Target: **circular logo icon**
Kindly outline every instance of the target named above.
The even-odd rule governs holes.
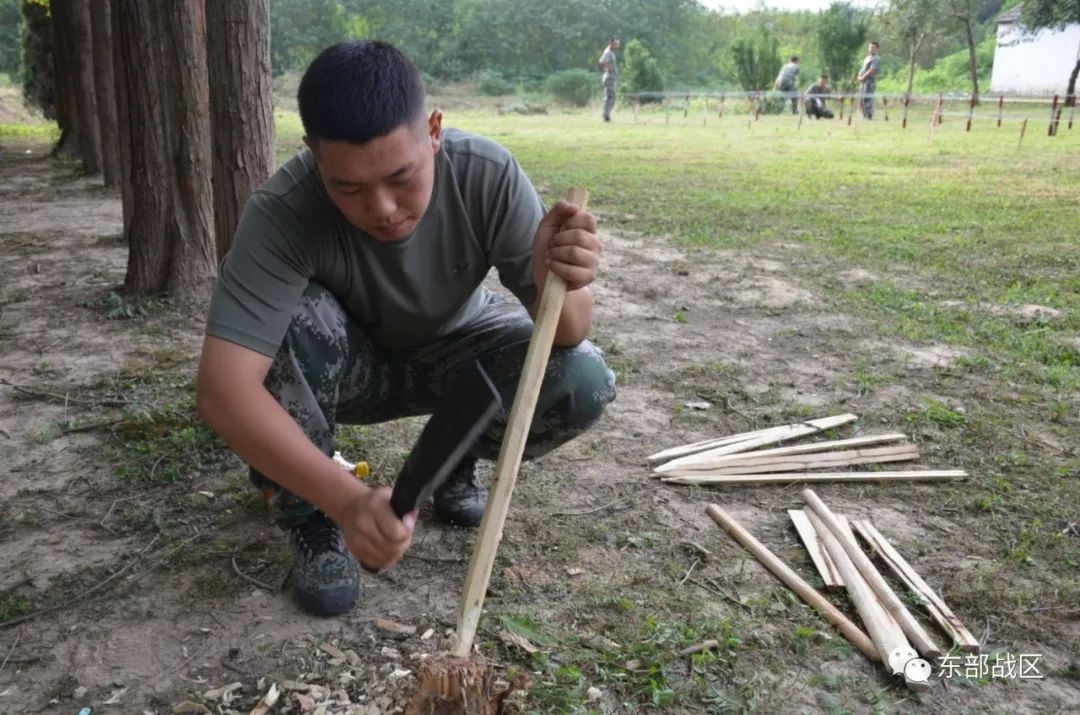
[[[910,647],[899,647],[890,652],[888,658],[888,666],[893,674],[900,674],[904,672],[905,665],[912,659],[918,659],[918,654],[914,649]]]
[[[928,682],[931,674],[932,668],[930,664],[927,660],[915,657],[909,660],[905,665],[903,671],[906,678],[915,683],[923,683]]]

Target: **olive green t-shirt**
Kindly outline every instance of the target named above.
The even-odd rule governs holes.
[[[492,267],[497,269],[500,282],[528,307],[537,297],[532,270],[532,238],[545,210],[538,193],[508,150],[487,139],[448,128],[436,158],[432,200],[412,235],[396,243],[383,243],[348,222],[327,195],[310,150],[304,150],[285,164],[253,194],[241,216],[231,250],[222,262],[210,305],[207,333],[272,357],[284,338],[293,310],[309,282],[319,283],[336,296],[352,319],[377,346],[396,349],[429,343],[470,322],[481,310],[485,289],[480,285]]]

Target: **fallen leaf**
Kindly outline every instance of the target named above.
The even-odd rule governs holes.
[[[350,649],[345,651],[345,655],[348,662],[351,666],[357,666],[360,662],[360,657],[354,650]]]
[[[221,687],[208,690],[204,693],[203,697],[208,700],[217,700],[230,693],[241,688],[243,683],[238,682],[234,682]]]
[[[316,705],[315,700],[309,696],[300,693],[293,695],[299,705],[302,712],[309,712],[315,709]]]
[[[592,686],[587,689],[587,702],[595,702],[602,698],[602,692],[598,687]]]
[[[173,715],[209,714],[211,711],[202,705],[191,701],[184,701],[173,706],[172,711]]]
[[[386,646],[384,646],[381,650],[381,655],[388,658],[396,660],[400,660],[402,656],[399,650]]]
[[[127,689],[126,687],[118,690],[113,693],[107,700],[102,703],[105,705],[114,705],[119,703],[121,698],[126,693]]]
[[[390,676],[391,679],[399,679],[411,675],[413,671],[406,669],[395,669]]]
[[[344,652],[329,643],[322,643],[318,648],[332,657],[332,658],[336,658],[342,661],[346,661],[347,658]]]
[[[308,692],[313,688],[310,684],[302,682],[290,680],[286,680],[281,683],[280,687],[282,691]]]
[[[706,410],[710,408],[712,404],[706,401],[688,401],[684,403],[685,407],[692,410]]]
[[[578,567],[569,567],[565,569],[568,576],[577,576],[585,574],[586,570],[582,568]]]
[[[499,632],[499,637],[503,642],[514,645],[531,654],[538,652],[540,649],[524,637],[516,633],[511,632],[507,630],[503,630]]]
[[[420,636],[421,640],[428,640],[433,636],[435,632],[433,628],[429,628]]]
[[[633,671],[638,670],[641,666],[641,661],[637,659],[632,659],[625,662],[622,666],[627,670]]]
[[[274,683],[251,711],[249,715],[266,715],[276,703],[280,696],[277,684]]]
[[[375,618],[371,621],[376,627],[386,632],[403,635],[413,635],[416,631],[416,627],[403,624],[387,619]]]

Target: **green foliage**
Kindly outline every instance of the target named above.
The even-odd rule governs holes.
[[[321,50],[342,40],[360,38],[368,35],[371,29],[362,16],[349,13],[343,3],[336,0],[274,0],[270,3],[271,37],[271,66],[275,76],[290,70],[303,70]]]
[[[827,11],[821,13],[818,28],[818,37],[824,66],[833,86],[839,89],[850,89],[853,85],[860,53],[867,41],[869,29],[868,16],[866,12],[857,10],[849,2],[833,2]]]
[[[627,43],[624,56],[624,69],[622,77],[629,91],[633,93],[646,92],[663,92],[664,84],[657,60],[653,56],[645,45],[639,40],[635,38]],[[642,101],[660,101],[659,98],[647,98]]]
[[[770,88],[782,64],[776,37],[766,29],[762,29],[756,36],[739,38],[732,47],[732,55],[739,84],[744,90],[751,91],[764,90]]]
[[[967,49],[961,49],[940,59],[929,69],[916,74],[913,89],[914,94],[942,92],[970,86],[969,56]],[[976,54],[980,87],[988,87],[990,78],[996,44],[996,37],[989,36],[976,46]],[[907,69],[899,69],[878,81],[878,90],[884,92],[899,92],[906,91]]]
[[[47,5],[35,2],[24,2],[22,6],[22,69],[21,74],[24,102],[29,106],[39,109],[47,119],[55,119],[53,41],[52,22]]]
[[[594,94],[599,84],[594,73],[581,69],[572,69],[558,72],[550,76],[545,84],[547,90],[558,100],[579,107],[586,106]]]
[[[22,0],[0,0],[0,73],[5,73],[17,80],[21,66],[20,41],[21,19],[20,7]]]
[[[513,84],[503,77],[501,73],[491,70],[483,70],[478,78],[477,87],[482,94],[490,96],[501,96],[514,93],[515,88]]]
[[[1035,29],[1047,27],[1062,27],[1071,23],[1080,23],[1080,0],[1026,0],[1023,5],[1022,16],[1023,22],[1027,27]]]
[[[102,312],[105,318],[109,320],[118,320],[143,318],[168,306],[168,299],[163,296],[126,296],[114,291],[109,291],[98,296],[82,302],[81,306]]]

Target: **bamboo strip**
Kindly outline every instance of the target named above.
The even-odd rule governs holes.
[[[838,448],[844,448],[904,440],[907,436],[899,432],[888,434],[827,441],[740,453],[711,458],[702,458],[702,464],[719,466],[732,462],[737,462],[745,459],[767,457],[776,457],[797,454],[814,453],[834,450]]]
[[[815,608],[853,644],[871,660],[878,661],[880,657],[873,641],[857,626],[751,534],[737,521],[715,504],[710,504],[706,509],[707,514],[755,557],[776,577],[795,592],[802,600]]]
[[[749,439],[711,449],[697,454],[679,458],[666,464],[678,466],[703,457],[712,457],[751,450],[764,445],[804,436],[845,424],[858,419],[855,414],[844,414],[809,421],[794,425],[786,426],[773,432],[768,432]]]
[[[941,655],[941,651],[919,623],[906,608],[855,541],[849,537],[830,510],[810,488],[801,493],[810,508],[832,532],[888,611],[899,623],[915,648],[920,654],[929,659],[935,659]],[[847,584],[846,574],[842,573]]]
[[[913,444],[900,445],[861,450],[849,450],[802,455],[798,454],[778,457],[752,457],[750,452],[742,459],[714,466],[700,466],[696,464],[690,464],[676,470],[669,470],[657,473],[662,475],[675,471],[683,472],[698,471],[720,474],[730,473],[739,474],[762,473],[806,470],[888,462],[916,460],[919,456],[918,448]]]
[[[962,470],[927,470],[922,471],[814,472],[797,472],[773,474],[719,474],[708,472],[687,471],[674,473],[661,479],[661,482],[684,485],[710,485],[714,484],[733,485],[812,483],[833,482],[879,482],[902,481],[930,481],[956,479],[966,479],[967,473]]]
[[[804,511],[796,509],[789,509],[788,513],[797,532],[805,545],[814,564],[826,588],[836,588],[844,586],[842,579],[812,524]]]
[[[869,521],[858,520],[853,522],[854,528],[892,570],[919,598],[922,605],[948,634],[958,648],[968,652],[980,652],[980,643],[966,628],[962,622],[949,608],[941,597],[929,586],[903,557]]]
[[[666,460],[699,452],[712,448],[743,441],[768,433],[786,429],[789,426],[778,426],[753,431],[735,434],[724,437],[705,440],[663,450],[648,456],[646,459],[651,462]]]

